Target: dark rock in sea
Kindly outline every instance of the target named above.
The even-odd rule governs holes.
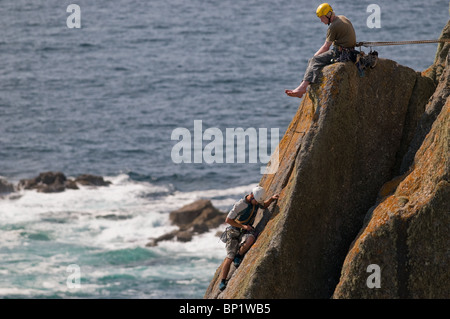
[[[130,219],[134,217],[131,215],[125,215],[109,214],[105,214],[107,215],[102,215],[96,216],[96,219],[101,219],[112,220],[116,221]]]
[[[79,176],[75,179],[75,182],[81,185],[90,186],[108,186],[112,183],[109,181],[105,181],[103,177],[101,176],[97,176],[88,174],[84,174]]]
[[[30,179],[23,179],[19,181],[18,188],[21,189],[33,189],[39,191],[37,192],[50,193],[62,192],[68,189],[79,189],[77,184],[85,186],[107,186],[112,183],[104,180],[103,177],[87,174],[79,175],[75,180],[69,179],[61,172],[53,172],[49,171],[49,172],[40,173],[38,176]]]
[[[152,238],[150,242],[146,246],[151,247],[156,246],[158,242],[165,240],[170,240],[175,239],[182,242],[187,242],[191,240],[195,234],[200,234],[216,228],[225,222],[225,214],[213,206],[210,200],[201,199],[184,206],[177,210],[171,212],[169,218],[172,224],[178,226],[179,229],[163,235],[157,238]]]
[[[211,228],[216,228],[226,220],[223,213],[213,206],[210,200],[201,199],[184,206],[177,210],[170,213],[169,218],[174,225],[179,226],[181,230],[187,230],[192,228],[196,232],[201,233],[206,231]]]
[[[2,178],[0,178],[0,194],[4,194],[11,193],[15,191],[14,185],[10,183],[6,180]]]
[[[188,231],[179,231],[176,233],[176,237],[178,241],[183,242],[187,242],[191,241],[193,236],[192,232]]]
[[[34,189],[38,191],[38,192],[49,193],[63,192],[66,188],[67,185],[71,188],[76,187],[71,182],[67,180],[66,176],[60,172],[46,172],[40,173],[37,177],[30,179],[24,179],[20,181],[18,187],[25,189]]]

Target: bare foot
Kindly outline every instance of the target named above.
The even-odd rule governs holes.
[[[288,96],[301,98],[306,92],[307,90],[307,88],[310,83],[311,82],[306,81],[302,81],[300,85],[296,88],[293,90],[285,90],[285,92]]]
[[[305,89],[301,89],[297,88],[298,89],[290,90],[285,90],[285,92],[288,96],[301,98],[306,92],[306,87]]]

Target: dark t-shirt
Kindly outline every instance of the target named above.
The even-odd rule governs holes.
[[[233,207],[227,216],[228,218],[233,219],[237,222],[241,224],[246,225],[252,224],[256,214],[258,208],[263,208],[263,205],[259,204],[257,205],[253,205],[246,201],[247,194],[244,198],[235,203]]]
[[[326,42],[332,42],[334,46],[340,46],[346,48],[350,48],[355,47],[356,43],[356,36],[355,31],[352,24],[349,19],[341,15],[336,17],[329,27],[327,33]]]

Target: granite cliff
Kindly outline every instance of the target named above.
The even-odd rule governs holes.
[[[221,293],[218,289],[220,266],[217,270],[205,294],[206,298],[448,298],[450,294],[450,188],[449,179],[450,102],[449,93],[450,67],[449,44],[438,46],[435,62],[427,71],[420,73],[387,59],[380,59],[376,67],[365,71],[365,77],[360,77],[355,66],[351,62],[334,64],[324,68],[321,81],[311,86],[279,145],[279,168],[276,174],[263,176],[260,183],[269,194],[280,193],[280,200],[264,211],[260,210],[254,225],[261,233],[239,268],[230,270],[228,287]],[[368,265],[379,265],[380,288],[368,288]],[[450,39],[448,23],[441,36]]]

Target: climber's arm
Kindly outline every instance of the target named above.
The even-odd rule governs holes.
[[[331,46],[332,42],[325,41],[325,42],[322,46],[314,55],[315,56],[325,52],[329,50]]]

